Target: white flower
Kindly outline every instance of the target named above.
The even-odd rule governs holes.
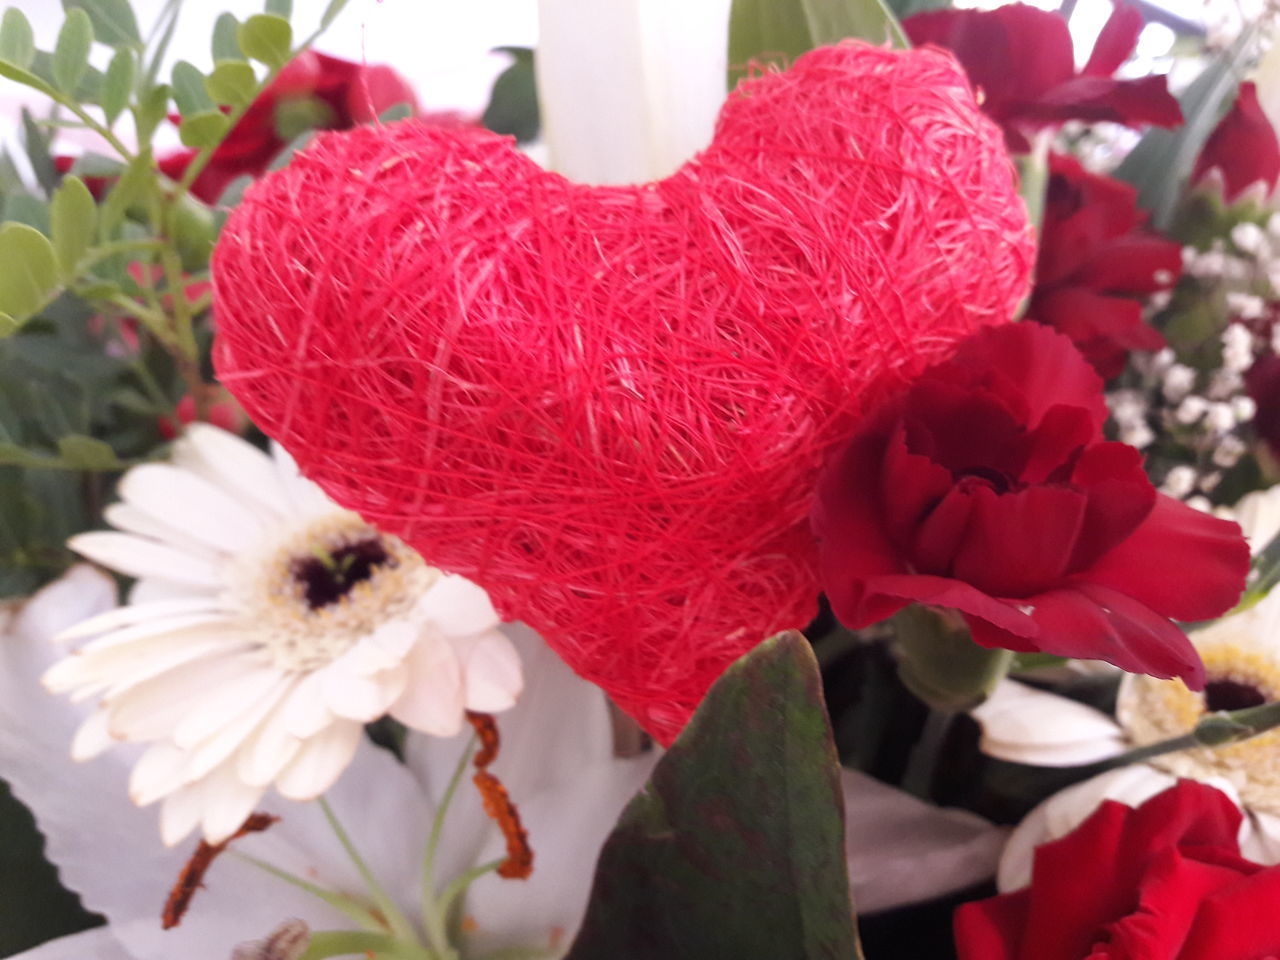
[[[519,660],[481,588],[427,566],[412,550],[329,501],[279,448],[269,457],[241,439],[208,425],[194,425],[175,446],[173,463],[136,466],[119,483],[122,502],[107,508],[106,517],[120,532],[94,532],[71,538],[72,549],[105,566],[139,579],[130,604],[81,623],[61,634],[65,641],[93,638],[44,674],[47,688],[81,699],[98,697],[98,706],[75,734],[73,756],[89,760],[119,740],[151,744],[133,770],[129,793],[140,806],[160,800],[163,841],[173,845],[200,825],[207,841],[217,843],[234,833],[272,784],[288,799],[311,799],[326,791],[353,758],[365,723],[389,713],[412,728],[447,737],[460,730],[466,709],[493,712],[510,708],[522,686]]]
[[[315,930],[351,928],[351,921],[331,907],[234,856],[218,858],[180,927],[162,932],[158,913],[188,854],[159,846],[149,817],[125,799],[130,747],[73,765],[62,747],[88,706],[42,695],[37,679],[53,657],[52,635],[78,619],[111,605],[114,587],[101,573],[82,565],[32,599],[16,618],[0,619],[0,775],[32,810],[64,884],[79,893],[86,907],[107,917],[108,926],[51,942],[18,956],[25,960],[225,960],[237,944],[264,936],[286,918],[298,918]],[[507,627],[527,666],[528,687],[512,710],[499,719],[503,747],[493,768],[518,805],[536,857],[532,877],[513,883],[488,874],[470,886],[462,910],[465,957],[507,948],[530,956],[567,947],[583,917],[598,849],[626,803],[648,777],[659,753],[624,759],[614,757],[609,709],[599,690],[576,676],[529,630]],[[990,877],[1004,832],[964,811],[944,811],[850,771],[844,771],[846,840],[855,897],[864,912],[933,898]],[[467,738],[443,739],[409,734],[404,765],[365,741],[326,798],[374,875],[403,912],[417,915],[426,831]],[[233,849],[366,903],[366,887],[316,805],[285,804],[268,797],[264,809],[283,816],[270,830],[235,841]],[[502,853],[502,838],[465,788],[451,805],[435,861],[440,883]]]
[[[1255,606],[1189,634],[1206,665],[1207,682],[1204,692],[1193,693],[1180,681],[1128,674],[1122,682],[1116,719],[1069,699],[1007,680],[973,713],[982,725],[982,750],[1002,760],[1048,766],[1080,765],[1106,759],[1132,747],[1169,739],[1189,732],[1206,712],[1235,709],[1280,699],[1280,591],[1274,591]],[[1280,863],[1280,731],[1270,731],[1237,744],[1169,753],[1095,777],[1055,794],[1032,811],[1015,831],[1003,855],[998,877],[1001,890],[1015,889],[1029,882],[1034,847],[1072,831],[1106,798],[1136,806],[1182,777],[1204,781],[1226,792],[1245,812],[1240,841],[1245,857],[1267,864]],[[1262,549],[1280,526],[1280,490],[1280,486],[1245,497],[1234,509],[1255,554]]]

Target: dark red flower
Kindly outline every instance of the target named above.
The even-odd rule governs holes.
[[[1236,101],[1208,138],[1197,160],[1192,176],[1192,182],[1199,181],[1212,170],[1218,170],[1223,180],[1224,199],[1231,203],[1256,182],[1263,184],[1268,194],[1274,190],[1280,178],[1280,141],[1270,121],[1259,105],[1256,86],[1253,82],[1244,82],[1240,86]]]
[[[1138,208],[1136,189],[1113,178],[1087,172],[1074,157],[1054,154],[1050,158],[1050,174],[1040,240],[1035,284],[1026,316],[1066,333],[1105,380],[1120,374],[1131,350],[1159,350],[1165,343],[1163,336],[1143,320],[1141,297],[1173,285],[1182,272],[1181,246],[1144,229],[1146,215]]]
[[[1276,458],[1280,460],[1280,356],[1271,355],[1258,358],[1245,375],[1246,391],[1256,404],[1256,411],[1253,421],[1253,426],[1257,436],[1267,444]]]
[[[1280,866],[1264,866],[1242,858],[1237,839],[1242,813],[1223,793],[1205,784],[1184,780],[1135,809],[1107,800],[1072,834],[1037,848],[1031,885],[1018,891],[961,906],[956,912],[954,927],[959,960],[1261,960],[1280,955]]]
[[[1183,679],[1197,690],[1204,682],[1203,664],[1186,637],[1168,618],[1191,621],[1216,617],[1234,604],[1244,585],[1250,555],[1238,527],[1157,493],[1143,471],[1141,455],[1128,445],[1103,440],[1101,429],[1107,415],[1097,375],[1066,338],[1041,325],[1026,323],[986,329],[964,341],[951,360],[930,368],[867,420],[820,480],[813,518],[824,588],[836,615],[848,627],[859,628],[886,618],[912,602],[956,610],[963,615],[977,644],[1107,661],[1127,670]]]
[[[374,119],[389,107],[404,103],[417,113],[417,100],[406,81],[391,68],[380,65],[368,66],[307,50],[290,62],[252,104],[218,147],[191,187],[194,196],[213,204],[231,182],[241,176],[260,176],[287,143],[278,126],[282,110],[299,103],[318,105],[321,109],[320,126],[331,129],[343,129]],[[158,167],[172,179],[180,178],[198,151],[188,149],[174,152],[158,159]]]
[[[948,9],[918,14],[904,19],[903,26],[913,45],[932,44],[952,50],[984,97],[983,108],[1004,130],[1011,150],[1029,150],[1026,132],[1072,120],[1112,121],[1128,125],[1151,124],[1169,127],[1182,123],[1182,113],[1161,75],[1121,81],[1111,76],[1133,51],[1143,24],[1140,12],[1119,1],[1101,33],[1087,64],[1078,74],[1075,69],[1073,43],[1066,21],[1058,15],[1016,2],[990,11]]]

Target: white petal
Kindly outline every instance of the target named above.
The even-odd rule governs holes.
[[[980,745],[984,753],[1008,761],[1045,766],[1066,766],[1089,763],[1119,754],[1127,747],[1121,728],[1102,712],[1063,697],[1041,691],[1012,680],[1004,680],[987,700],[971,713],[982,724],[983,734]]]
[[[306,741],[294,759],[277,779],[276,788],[281,795],[293,800],[310,800],[325,792],[340,775],[351,760],[363,734],[363,727],[359,723],[338,720],[318,735]]]
[[[59,642],[67,642],[104,633],[145,622],[150,622],[177,616],[202,613],[220,609],[220,602],[212,596],[189,596],[143,604],[136,603],[114,609],[82,620],[57,633],[55,639]]]
[[[636,183],[665,176],[710,141],[716,114],[723,100],[729,0],[690,3],[685,0],[634,0],[602,3],[597,0],[540,0],[537,81],[544,130],[554,169],[575,180],[590,183]]]
[[[272,459],[265,453],[234,434],[207,424],[190,424],[174,448],[174,463],[196,470],[204,476],[237,493],[248,503],[254,503],[264,515],[282,517],[289,515],[289,506]]]
[[[465,690],[461,665],[451,645],[444,641],[434,641],[429,637],[418,643],[404,660],[408,670],[407,687],[390,708],[390,713],[407,726],[436,736],[449,737],[458,733],[464,720]]]
[[[855,771],[842,770],[846,831],[846,849],[854,901],[861,915],[908,904],[934,899],[989,879],[994,873],[1008,832],[967,811],[939,808]]]
[[[166,743],[159,743],[148,748],[135,764],[130,776],[129,787],[130,798],[137,806],[146,806],[184,786],[183,770],[187,757],[185,752]]]
[[[263,701],[274,701],[287,687],[287,679],[277,668],[243,658],[243,672],[232,679],[223,681],[215,687],[205,689],[198,699],[188,704],[188,712],[172,734],[173,742],[179,747],[190,748],[219,732],[227,729],[238,720],[261,711]]]
[[[111,736],[108,726],[108,715],[106,709],[99,705],[84,721],[77,730],[71,744],[71,757],[78,762],[90,760],[116,744],[116,739]]]
[[[207,695],[255,670],[257,665],[242,658],[213,657],[204,661],[196,661],[151,679],[133,688],[107,704],[110,714],[110,728],[115,736],[128,740],[141,741],[170,738],[177,727]]]
[[[135,507],[123,502],[116,502],[104,508],[103,517],[107,524],[120,531],[163,543],[181,551],[210,561],[219,553],[214,547],[181,530],[176,530]]]
[[[380,625],[372,634],[359,641],[339,658],[343,665],[342,670],[366,676],[397,667],[418,639],[421,628],[416,624],[401,619]]]
[[[115,582],[107,575],[87,564],[77,564],[57,580],[40,590],[21,606],[11,627],[12,632],[45,643],[75,623],[95,617],[114,606],[116,598]]]
[[[1232,509],[1235,518],[1240,525],[1254,555],[1260,553],[1280,532],[1280,485],[1276,485],[1264,490],[1252,492],[1243,497]]]
[[[249,741],[287,692],[292,681],[280,676],[273,685],[228,713],[224,723],[201,742],[190,746],[183,774],[188,781],[207,776],[217,766],[226,761]]]
[[[139,466],[126,472],[120,483],[119,492],[125,502],[164,525],[219,551],[233,553],[245,549],[258,540],[263,528],[260,520],[215,485],[191,472],[169,464],[156,463]]]
[[[138,579],[128,593],[128,599],[131,604],[139,605],[166,600],[185,598],[197,594],[212,596],[218,592],[218,586],[197,589],[188,584],[184,584],[158,577],[144,577]]]
[[[300,681],[281,708],[281,717],[286,729],[290,735],[303,739],[313,736],[332,722],[334,717],[325,704],[321,684],[321,678],[318,672],[305,675]]]
[[[386,714],[389,707],[404,693],[410,670],[400,662],[392,668],[370,676],[363,676],[344,668],[342,657],[320,670],[321,688],[328,709],[337,716],[362,722],[370,722]]]
[[[487,593],[481,587],[462,577],[454,575],[445,575],[435,582],[418,605],[416,613],[427,618],[446,635],[455,636],[474,634],[489,630],[497,626],[500,621]]]
[[[1242,827],[1241,844],[1241,852],[1244,857],[1255,862],[1270,865],[1280,864],[1280,817],[1254,810],[1248,812]]]
[[[125,950],[109,927],[99,927],[55,939],[11,957],[10,960],[138,960],[135,956]]]
[[[281,710],[278,706],[262,722],[252,736],[242,747],[236,756],[236,772],[245,783],[266,787],[297,754],[303,741],[289,733],[285,725]]]
[[[202,782],[203,794],[203,810],[201,823],[204,839],[211,844],[221,843],[231,837],[244,823],[263,797],[264,788],[247,785],[236,776],[233,765],[228,765],[213,772]]]
[[[516,702],[523,688],[523,676],[519,655],[511,641],[499,631],[491,631],[474,638],[456,639],[451,642],[463,665],[467,710],[495,713],[510,709]]]
[[[91,560],[116,571],[135,577],[154,577],[201,587],[216,587],[220,581],[217,569],[211,562],[143,538],[116,532],[91,532],[73,536],[67,541],[70,548]]]

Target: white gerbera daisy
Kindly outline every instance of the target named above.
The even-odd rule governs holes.
[[[411,728],[446,737],[459,732],[467,709],[492,713],[510,707],[523,686],[519,659],[483,589],[428,566],[414,551],[331,502],[277,446],[270,457],[229,432],[194,424],[175,446],[172,464],[148,464],[128,471],[119,483],[122,502],[107,508],[106,520],[120,532],[91,532],[71,538],[70,547],[99,564],[138,579],[130,604],[80,623],[60,636],[65,641],[95,638],[49,669],[43,680],[51,690],[100,701],[73,741],[72,756],[88,760],[119,740],[151,744],[133,768],[130,795],[139,806],[162,800],[161,831],[165,844],[176,844],[199,825],[209,843],[222,842],[238,828],[272,784],[286,798],[305,800],[321,795],[351,761],[365,724],[388,713]]]

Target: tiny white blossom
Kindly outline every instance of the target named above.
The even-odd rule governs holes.
[[[1241,252],[1257,256],[1264,248],[1267,242],[1266,235],[1262,228],[1255,223],[1246,221],[1238,224],[1232,228],[1230,235],[1233,243]]]
[[[1197,422],[1207,411],[1210,402],[1203,397],[1198,395],[1191,395],[1184,398],[1175,411],[1175,419],[1186,426]]]
[[[1244,423],[1251,421],[1256,414],[1257,406],[1253,398],[1247,395],[1238,395],[1232,399],[1231,403],[1237,422]]]
[[[1215,402],[1210,404],[1207,410],[1205,419],[1208,426],[1216,432],[1226,433],[1234,429],[1236,422],[1235,415],[1230,404],[1223,402]]]
[[[1186,501],[1187,505],[1199,511],[1212,514],[1213,506],[1212,504],[1205,496],[1195,496]]]
[[[1242,372],[1250,368],[1253,362],[1253,336],[1246,326],[1236,323],[1228,325],[1221,335],[1223,366],[1231,371]],[[1259,310],[1261,310],[1261,301],[1257,297],[1258,301]]]
[[[1230,312],[1241,319],[1250,320],[1259,319],[1264,315],[1266,304],[1262,297],[1241,291],[1232,291],[1227,293],[1226,298],[1227,305]]]
[[[1196,371],[1191,367],[1181,364],[1174,364],[1163,375],[1162,393],[1166,401],[1172,404],[1178,403],[1188,396],[1195,385],[1196,377]]]
[[[1225,469],[1229,469],[1237,464],[1246,452],[1248,448],[1244,441],[1234,434],[1229,434],[1219,443],[1212,456],[1214,464]]]
[[[1182,499],[1188,495],[1195,489],[1197,478],[1197,472],[1192,466],[1180,464],[1170,470],[1160,488],[1162,492],[1176,499]]]
[[[1140,421],[1135,423],[1123,426],[1119,430],[1120,441],[1141,450],[1145,448],[1155,441],[1155,435],[1145,421]]]

